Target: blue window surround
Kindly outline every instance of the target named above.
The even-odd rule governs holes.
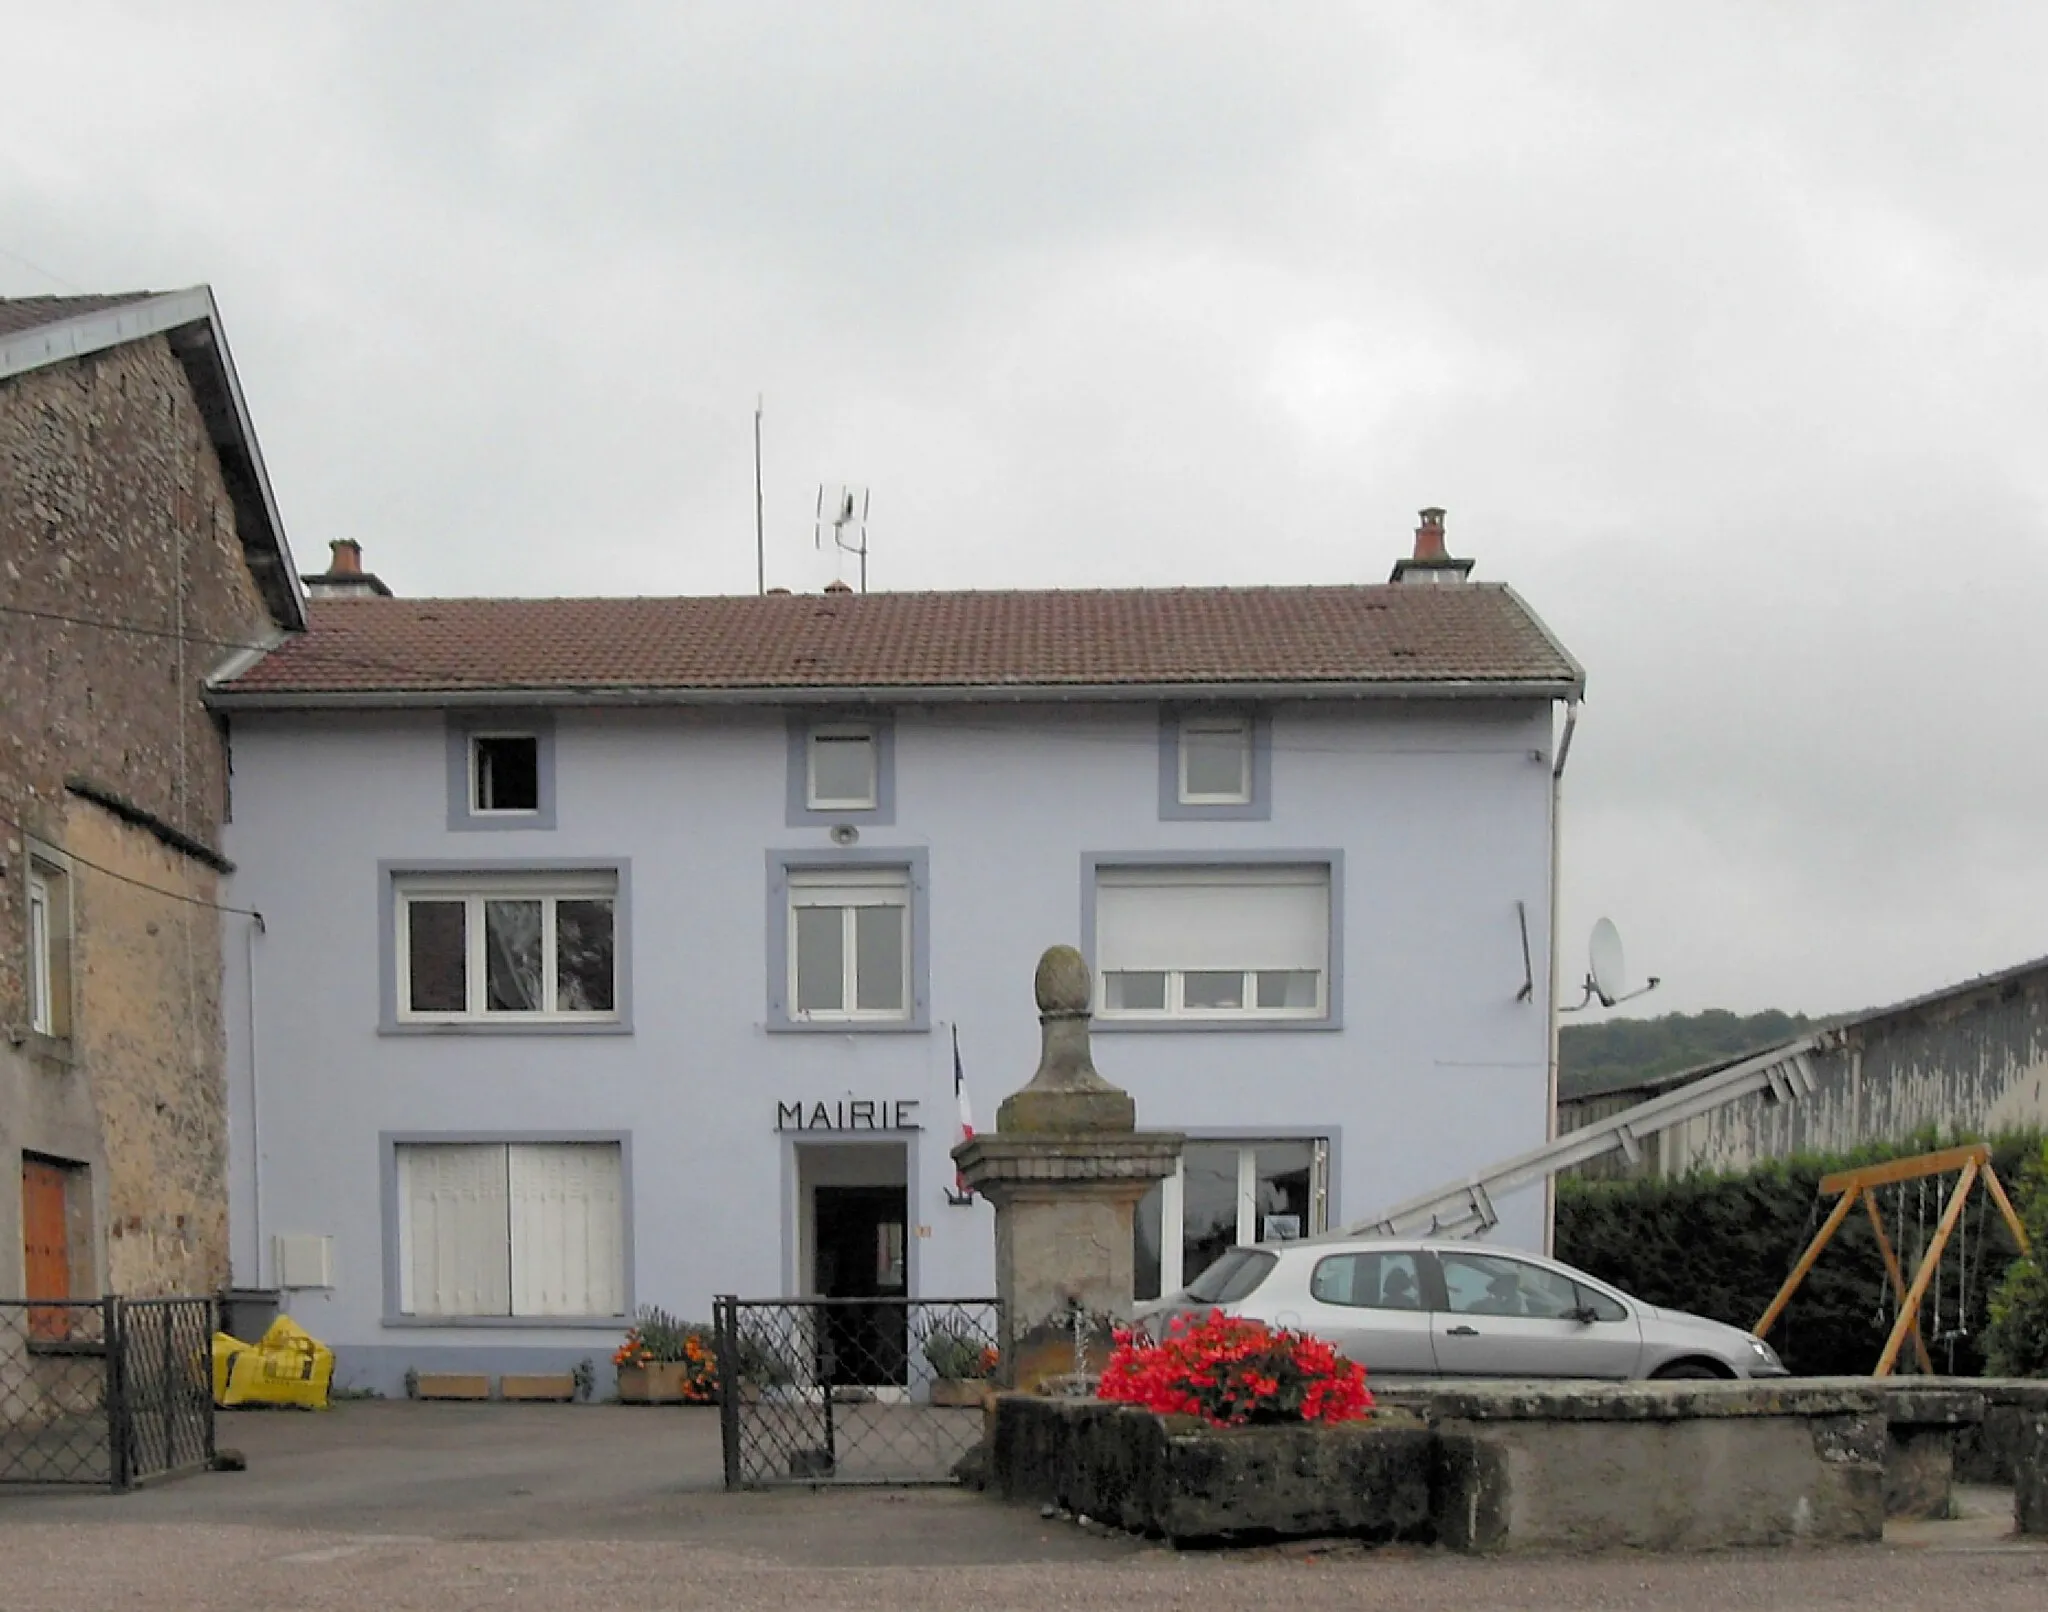
[[[618,1332],[637,1311],[634,1294],[633,1161],[631,1131],[399,1131],[379,1133],[383,1295],[381,1325],[390,1328],[461,1328],[600,1329]],[[401,1293],[397,1148],[402,1145],[485,1145],[601,1143],[616,1144],[620,1151],[621,1211],[621,1246],[624,1275],[624,1310],[620,1316],[424,1316],[402,1314],[399,1309]]]
[[[379,983],[379,1035],[527,1036],[538,1035],[615,1035],[632,1033],[631,862],[625,858],[517,858],[482,860],[456,859],[419,859],[378,863]],[[614,1016],[601,1021],[493,1022],[488,1017],[456,1022],[415,1022],[400,1019],[397,1010],[396,885],[408,875],[474,875],[483,879],[524,873],[594,873],[616,876],[614,915]]]
[[[1158,767],[1159,816],[1162,821],[1265,821],[1272,816],[1271,781],[1272,744],[1270,712],[1233,706],[1168,706],[1162,707],[1160,715]],[[1180,799],[1180,726],[1183,718],[1193,716],[1225,716],[1246,719],[1250,725],[1251,798],[1245,803],[1189,804]]]
[[[847,823],[859,826],[893,826],[896,818],[895,740],[893,713],[885,710],[820,708],[789,712],[787,722],[786,827],[822,826]],[[814,809],[808,804],[809,736],[814,727],[843,726],[867,727],[874,733],[876,774],[875,806],[867,808],[831,807]]]
[[[1263,866],[1327,867],[1329,871],[1329,910],[1327,1016],[1322,1018],[1258,1019],[1233,1022],[1226,1019],[1121,1020],[1096,1016],[1091,1025],[1095,1033],[1173,1034],[1191,1032],[1257,1034],[1330,1031],[1343,1029],[1344,852],[1337,848],[1226,851],[1083,853],[1081,860],[1081,949],[1093,976],[1099,978],[1096,949],[1098,873],[1103,869],[1236,868]]]
[[[450,711],[446,723],[447,827],[450,832],[517,830],[544,831],[556,828],[555,737],[553,713],[544,710],[496,709]],[[537,811],[516,813],[478,813],[471,809],[471,740],[479,735],[534,736],[537,750]]]
[[[930,1031],[930,937],[928,852],[923,847],[865,848],[767,851],[766,948],[766,1030],[772,1033],[827,1034],[893,1034]],[[791,1016],[788,1002],[789,874],[878,869],[905,869],[909,882],[911,939],[910,962],[910,1013],[896,1020],[800,1020]]]

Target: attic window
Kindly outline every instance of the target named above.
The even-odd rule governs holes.
[[[540,806],[539,738],[531,734],[476,734],[471,736],[471,812],[478,814],[537,814]]]
[[[877,804],[879,775],[876,734],[870,726],[854,724],[833,724],[814,728],[809,735],[807,803],[811,810],[873,810]]]

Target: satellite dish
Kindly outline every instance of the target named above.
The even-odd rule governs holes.
[[[1618,998],[1624,994],[1626,986],[1623,945],[1618,929],[1610,919],[1601,917],[1591,931],[1589,950],[1589,977],[1594,993],[1604,1006],[1613,1006]]]
[[[1583,983],[1583,996],[1579,1003],[1557,1008],[1562,1013],[1582,1011],[1596,1000],[1605,1008],[1655,990],[1661,982],[1659,977],[1651,976],[1643,986],[1632,991],[1627,988],[1624,951],[1618,928],[1609,918],[1601,917],[1594,926],[1589,940],[1589,971]]]

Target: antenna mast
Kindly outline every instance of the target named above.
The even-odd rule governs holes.
[[[840,552],[855,555],[859,561],[859,592],[867,592],[867,555],[866,525],[869,499],[868,488],[842,485],[828,499],[828,487],[821,483],[818,494],[814,530],[814,546],[822,548],[826,531],[829,526],[835,547]]]
[[[762,483],[762,433],[763,397],[757,392],[757,404],[754,419],[754,459],[756,502],[757,550],[757,595],[765,595],[765,546]]]

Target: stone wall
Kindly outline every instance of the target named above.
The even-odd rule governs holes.
[[[160,336],[0,381],[0,602],[41,616],[9,615],[0,638],[0,948],[0,1174],[18,1179],[19,1155],[35,1152],[88,1167],[93,1181],[86,1275],[134,1294],[209,1289],[227,1278],[220,915],[180,899],[214,900],[216,871],[172,840],[216,848],[229,800],[225,733],[199,702],[203,678],[239,645],[265,636],[270,620],[246,568],[229,494],[184,369]],[[31,1033],[26,976],[26,861],[30,842],[70,859],[67,889],[73,934],[70,1035],[51,1039]],[[0,1294],[21,1284],[20,1191],[0,1189]],[[80,781],[167,829],[168,835],[84,799],[69,786]],[[113,874],[173,892],[155,895]]]
[[[1883,1393],[1869,1383],[1729,1384],[1479,1384],[1384,1391],[1374,1421],[1347,1427],[1215,1429],[1122,1406],[1005,1394],[995,1402],[988,1480],[1004,1498],[1048,1503],[1179,1542],[1340,1534],[1376,1541],[1407,1540],[1483,1552],[1628,1548],[1671,1550],[1877,1540],[1884,1530],[1887,1423]]]

